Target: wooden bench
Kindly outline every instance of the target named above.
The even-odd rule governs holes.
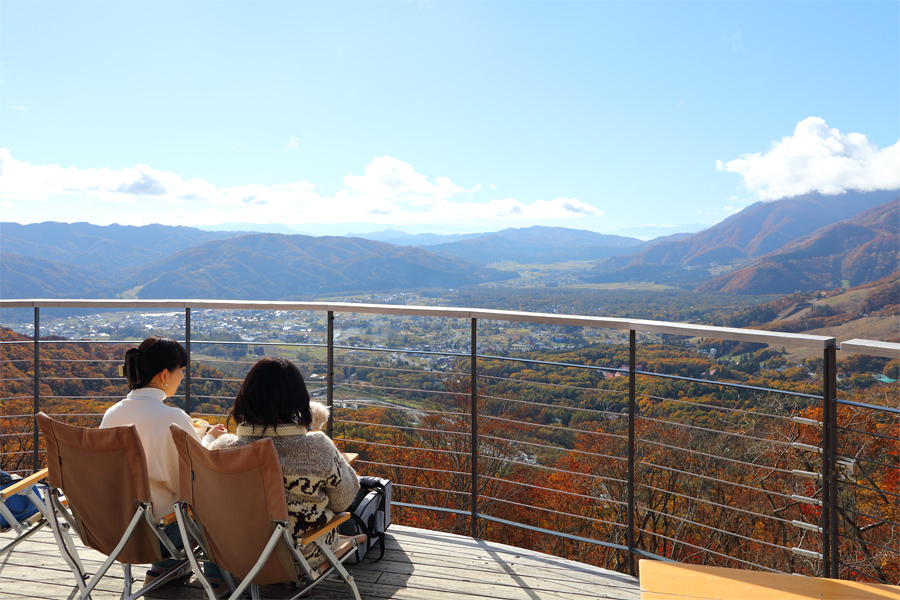
[[[900,586],[857,582],[766,572],[664,562],[644,559],[639,562],[641,600],[808,600],[812,599],[835,600],[900,600]]]

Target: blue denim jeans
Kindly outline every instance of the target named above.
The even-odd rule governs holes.
[[[183,548],[183,541],[177,523],[172,523],[164,528],[164,533],[172,542],[176,548]],[[210,562],[203,562],[204,575],[209,579],[222,579],[222,573],[218,566]],[[167,558],[160,562],[153,563],[151,567],[152,572],[160,573],[174,566],[178,561],[172,558]],[[162,551],[163,557],[170,556],[170,554],[163,544],[160,543]]]

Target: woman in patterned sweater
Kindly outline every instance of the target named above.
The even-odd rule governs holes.
[[[251,368],[236,396],[228,421],[234,420],[237,424],[237,435],[224,434],[209,446],[210,450],[240,446],[265,437],[271,437],[281,462],[292,533],[297,544],[305,532],[322,525],[351,504],[359,488],[358,477],[326,434],[318,430],[327,417],[327,408],[319,403],[312,403],[300,371],[293,363],[283,358],[264,357]],[[314,543],[300,548],[312,568],[316,568],[326,560]],[[340,543],[335,529],[327,534],[326,541],[334,550]]]

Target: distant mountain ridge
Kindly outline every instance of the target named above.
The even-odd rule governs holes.
[[[492,262],[509,261],[526,263],[535,262],[559,262],[573,260],[595,260],[625,253],[644,247],[649,243],[635,238],[602,234],[584,230],[556,227],[535,226],[526,228],[512,228],[463,240],[429,246],[429,251],[442,256],[458,258],[487,264]]]
[[[712,264],[724,264],[759,257],[779,249],[789,242],[810,234],[818,229],[852,217],[864,211],[897,198],[898,191],[881,191],[877,192],[849,192],[843,195],[827,196],[811,194],[769,202],[758,202],[727,218],[718,224],[681,240],[656,244],[632,256],[613,257],[599,266],[602,271],[610,271],[641,264],[688,267]]]
[[[399,245],[410,246],[417,246],[422,247],[458,241],[480,237],[486,234],[480,233],[458,234],[444,234],[426,233],[410,234],[398,230],[388,229],[386,230],[364,234],[349,233],[343,237],[355,237]]]
[[[0,257],[0,297],[7,298],[82,298],[115,296],[115,292],[96,270],[87,269],[70,264],[45,260],[40,258],[2,253]]]
[[[138,297],[142,298],[197,297],[237,299],[308,299],[324,293],[383,291],[430,287],[459,287],[518,277],[515,273],[490,269],[462,261],[433,255],[424,250],[353,238],[230,232],[206,232],[192,228],[155,225],[141,227],[97,226],[86,224],[47,223],[28,225],[4,223],[0,229],[0,296],[7,298],[46,297]]]
[[[207,241],[245,235],[239,232],[209,232],[189,227],[152,224],[144,226],[125,226],[116,224],[101,226],[83,222],[71,223],[48,222],[25,225],[3,221],[0,225],[0,249],[3,253],[31,257],[78,266],[97,273],[101,271],[121,273]]]
[[[838,196],[809,195],[753,205],[712,227],[694,234],[677,234],[648,241],[569,228],[537,226],[473,235],[404,234],[390,229],[370,235],[394,242],[349,237],[215,231],[157,225],[139,227],[80,223],[0,224],[0,296],[7,298],[40,297],[204,297],[274,299],[304,299],[332,293],[410,290],[420,288],[456,288],[519,277],[515,271],[487,268],[494,263],[524,264],[578,262],[599,265],[589,272],[581,265],[570,265],[558,270],[571,283],[647,282],[743,294],[785,293],[807,289],[830,289],[843,284],[860,285],[896,270],[899,250],[898,192],[853,192]]]
[[[332,236],[316,237],[298,235],[256,234],[230,239],[212,241],[181,252],[143,268],[125,280],[125,284],[140,298],[181,297],[299,299],[322,293],[381,291],[427,287],[450,288],[512,278],[518,275],[435,256],[421,249],[393,246],[377,241]]]
[[[886,277],[900,268],[900,203],[891,201],[844,221],[827,226],[762,257],[750,265],[715,278],[701,286],[698,291],[703,292],[718,291],[763,294],[813,290],[826,290],[841,287],[845,281],[852,287]]]
[[[900,194],[896,191],[852,192],[838,196],[808,195],[752,205],[712,227],[680,240],[663,241],[632,255],[620,255],[601,262],[594,271],[582,276],[583,281],[593,283],[617,283],[641,281],[697,287],[704,292],[718,291],[747,294],[789,293],[797,290],[830,289],[849,279],[854,286],[877,279],[897,268],[897,245],[889,235],[897,235],[898,227],[890,217],[892,207],[900,206]],[[816,254],[801,263],[794,255],[781,258],[776,257],[810,244],[809,236],[821,236],[829,227],[835,227],[832,233],[823,237],[813,251],[808,248],[803,252]],[[870,259],[844,261],[832,252],[836,247],[844,254],[862,254]],[[882,225],[867,224],[862,212],[883,220]],[[735,269],[716,278],[709,275],[728,267]],[[856,228],[870,225],[879,231],[865,233]]]

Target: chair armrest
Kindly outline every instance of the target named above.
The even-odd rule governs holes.
[[[308,531],[304,534],[301,541],[303,545],[311,543],[312,541],[328,532],[350,518],[350,512],[343,512],[336,515],[329,521],[321,527]]]
[[[177,521],[176,513],[174,511],[159,519],[159,524],[166,526],[173,524]],[[192,507],[187,504],[186,511],[189,517],[194,518]]]
[[[22,479],[0,491],[0,497],[4,500],[30,487],[39,481],[47,477],[48,469],[45,468],[27,477]]]

